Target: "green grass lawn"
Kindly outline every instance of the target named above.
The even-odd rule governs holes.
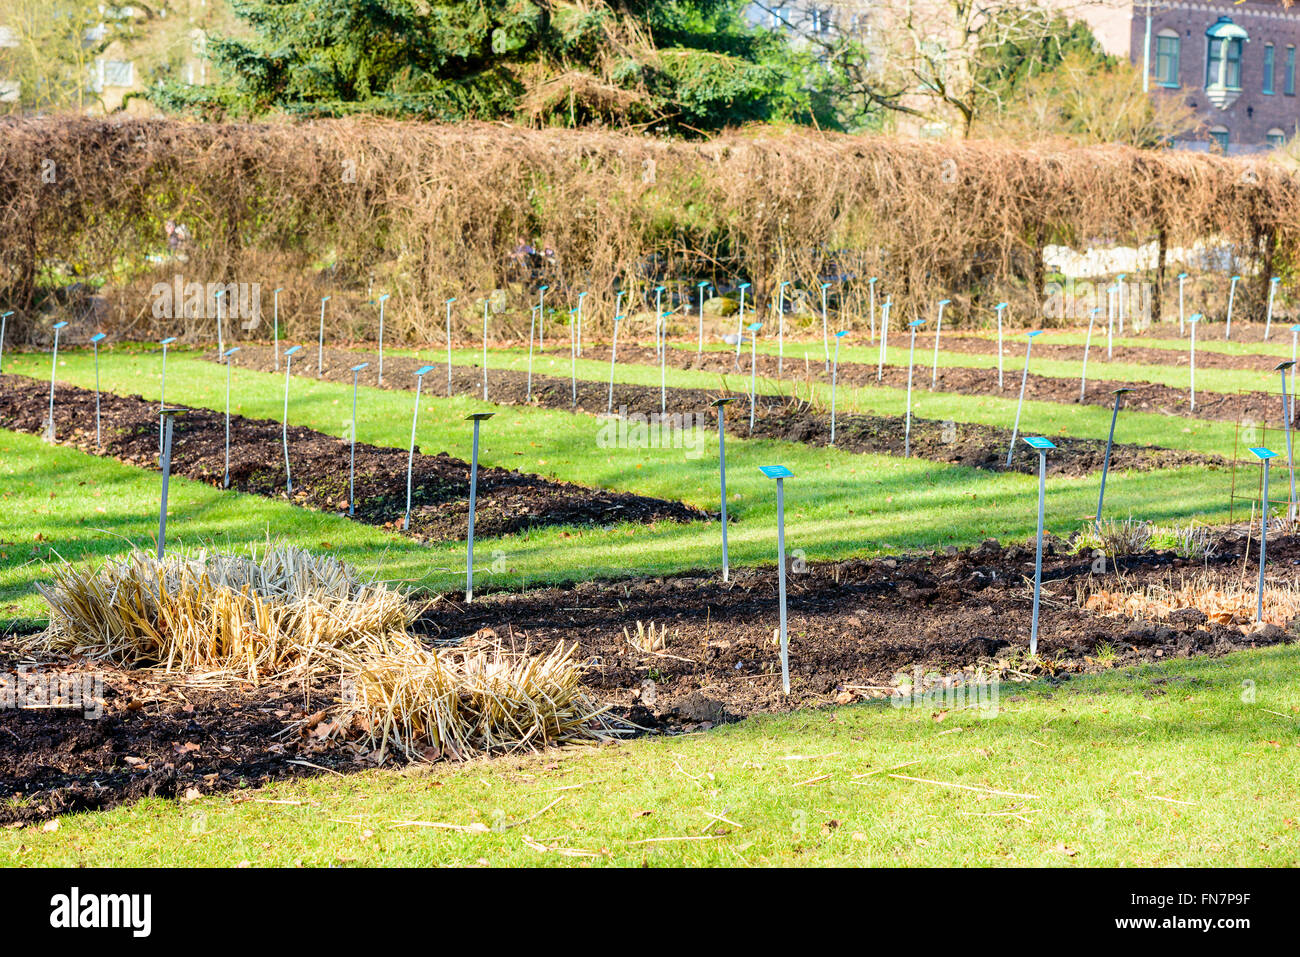
[[[595,865],[1217,866],[1300,865],[1300,798],[1295,787],[1300,699],[1300,649],[1289,647],[1113,672],[1060,685],[1001,686],[997,716],[931,706],[898,709],[879,703],[756,718],[705,733],[427,768],[319,778],[187,801],[149,799],[111,812],[67,815],[52,832],[39,825],[0,832],[0,864],[76,866],[229,865]]]
[[[860,455],[792,443],[731,439],[728,446],[731,560],[737,565],[775,562],[773,486],[756,469],[778,461],[796,472],[787,489],[787,547],[819,560],[977,542],[985,538],[1024,539],[1034,530],[1036,478],[877,455]],[[75,560],[122,553],[131,541],[149,543],[156,530],[157,474],[45,444],[35,437],[0,432],[0,493],[9,512],[0,550],[0,619],[37,615],[42,607],[33,588],[44,572],[38,559],[56,553]],[[709,438],[697,459],[680,449],[600,449],[594,417],[555,410],[502,407],[483,431],[482,462],[716,509],[716,454]],[[391,534],[274,501],[225,495],[219,489],[183,482],[173,494],[169,535],[174,542],[241,543],[279,535],[319,550],[325,542],[366,571],[441,591],[463,583],[464,544],[417,545]],[[573,531],[553,527],[498,539],[481,539],[476,550],[483,566],[499,559],[504,572],[486,574],[479,586],[517,588],[536,583],[711,568],[719,563],[717,525],[662,523]],[[1132,514],[1163,523],[1226,519],[1231,474],[1223,469],[1185,468],[1157,472],[1113,474],[1108,482],[1107,509],[1116,516]],[[294,378],[290,421],[336,435],[344,435],[350,420],[351,388],[343,385]],[[466,398],[426,397],[418,441],[423,449],[468,457],[469,431],[463,416],[484,403]],[[363,388],[358,438],[374,444],[405,447],[409,439],[411,394]],[[169,400],[224,409],[225,369],[180,352],[169,361]],[[1098,480],[1095,476],[1049,482],[1048,526],[1063,535],[1081,526],[1095,510]],[[156,356],[116,350],[103,357],[103,388],[157,398]],[[237,371],[235,410],[249,416],[279,418],[282,406],[283,376]],[[60,378],[84,385],[94,384],[89,355],[61,352]],[[44,357],[7,356],[7,373],[32,369]]]

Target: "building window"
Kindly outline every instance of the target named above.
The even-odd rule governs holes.
[[[7,103],[18,102],[21,94],[21,84],[17,81],[12,81],[0,80],[0,103]]]
[[[815,7],[810,10],[811,28],[811,32],[818,34],[825,34],[830,32],[831,26],[832,12],[828,9],[819,7]]]
[[[1290,96],[1295,96],[1295,80],[1296,50],[1294,45],[1288,45],[1286,49],[1286,56],[1284,72],[1284,94]]]
[[[1218,21],[1207,30],[1208,38],[1205,85],[1207,89],[1216,87],[1229,90],[1240,90],[1242,61],[1246,32],[1227,17],[1220,17]]]
[[[785,7],[781,6],[774,6],[770,8],[771,25],[773,29],[784,28],[787,24],[787,12]]]
[[[1264,49],[1262,88],[1263,94],[1274,94],[1274,86],[1275,50],[1273,43],[1266,43]]]
[[[1157,38],[1156,55],[1156,74],[1157,82],[1166,87],[1177,87],[1179,83],[1180,49],[1180,39],[1177,33],[1171,30],[1161,31]]]
[[[1209,133],[1212,143],[1211,151],[1226,154],[1229,146],[1229,132],[1224,126],[1217,126],[1210,129]]]
[[[1286,139],[1286,133],[1280,128],[1274,127],[1267,132],[1266,136],[1266,140],[1269,146],[1275,148],[1279,148],[1285,145]]]

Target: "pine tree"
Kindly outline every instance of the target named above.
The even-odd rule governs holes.
[[[813,96],[790,79],[803,68],[779,36],[752,28],[742,15],[742,0],[579,2],[559,0],[231,0],[235,15],[249,26],[248,37],[221,36],[208,39],[208,55],[224,80],[215,86],[197,87],[168,82],[151,91],[150,98],[164,108],[210,116],[255,116],[275,112],[312,116],[338,116],[361,112],[446,122],[474,119],[514,119],[538,125],[628,124],[664,132],[703,133],[749,121],[810,118]]]

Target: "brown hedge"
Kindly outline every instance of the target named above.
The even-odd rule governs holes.
[[[503,286],[513,293],[499,332],[526,332],[531,291],[508,257],[521,236],[556,249],[547,301],[562,309],[586,288],[592,325],[607,323],[616,281],[654,285],[659,279],[751,279],[762,302],[787,277],[813,290],[820,275],[845,272],[859,278],[844,285],[849,308],[861,303],[866,275],[879,275],[904,319],[951,295],[953,322],[984,323],[994,303],[1006,299],[1021,322],[1039,314],[1044,278],[1041,250],[1047,243],[1188,245],[1212,237],[1232,244],[1243,267],[1258,272],[1241,308],[1255,309],[1268,276],[1295,262],[1300,221],[1300,190],[1291,172],[1263,158],[1240,160],[1180,152],[1147,152],[1121,147],[1027,149],[995,143],[906,141],[757,128],[695,144],[600,131],[529,130],[495,125],[437,126],[367,119],[305,123],[207,124],[186,121],[60,117],[0,122],[0,298],[41,328],[42,304],[68,298],[67,284],[105,282],[98,322],[122,335],[147,336],[163,331],[150,309],[150,285],[180,272],[187,280],[260,283],[267,317],[271,289],[283,285],[282,316],[292,331],[314,332],[318,295],[331,294],[334,335],[359,334],[373,326],[368,283],[392,293],[388,314],[392,335],[416,342],[440,340],[444,298],[457,296],[457,321],[473,329],[485,294]],[[187,263],[167,261],[162,223],[169,218],[185,224],[191,235]],[[208,334],[197,321],[171,333]]]

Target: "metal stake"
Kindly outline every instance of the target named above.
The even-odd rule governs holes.
[[[1290,404],[1293,399],[1288,398],[1287,385],[1287,369],[1294,369],[1295,361],[1287,361],[1280,364],[1274,368],[1281,373],[1282,383],[1283,412],[1286,440],[1289,473],[1290,477],[1290,495],[1288,513],[1289,521],[1295,522],[1297,503],[1294,458],[1292,442],[1292,416]]]
[[[380,310],[379,317],[378,344],[378,357],[377,380],[378,385],[382,386],[383,366],[383,353],[385,309],[386,300],[390,297],[390,294],[386,293],[380,296],[378,301]]]
[[[740,370],[739,362],[743,340],[745,299],[747,290],[751,284],[747,282],[739,284],[740,296],[738,319],[736,353],[735,362],[737,370]]]
[[[60,330],[69,324],[65,321],[53,324],[54,338],[52,356],[52,362],[48,419],[48,428],[47,435],[48,441],[53,442],[55,438],[54,407],[55,387],[55,377],[57,369],[57,361]]]
[[[1056,449],[1055,445],[1044,437],[1028,437],[1025,442],[1040,453],[1037,529],[1037,539],[1030,651],[1031,656],[1036,655],[1039,622],[1044,526],[1046,454],[1049,449]]]
[[[1180,338],[1185,334],[1184,299],[1184,284],[1187,277],[1188,279],[1188,273],[1184,272],[1179,274],[1178,278],[1179,282],[1179,310],[1180,332]]]
[[[1003,312],[1008,307],[1008,303],[1004,302],[999,304],[995,307],[997,318],[998,340],[998,388],[1000,392],[1004,389],[1004,369],[1003,346]]]
[[[417,385],[413,414],[411,438],[408,459],[406,510],[403,521],[402,531],[409,530],[409,520],[411,509],[412,487],[413,459],[418,418],[419,402],[423,376],[435,368],[432,366],[424,366],[416,371]]]
[[[1116,287],[1116,298],[1118,318],[1119,333],[1122,338],[1124,333],[1125,282],[1126,274],[1122,273],[1117,276]]]
[[[1190,341],[1190,358],[1189,377],[1190,399],[1190,411],[1195,411],[1195,357],[1196,335],[1196,325],[1202,316],[1199,312],[1188,318],[1187,323],[1191,326]]]
[[[1037,335],[1041,334],[1041,329],[1028,333],[1025,363],[1022,375],[1022,382],[1013,432],[1007,458],[1006,466],[1010,467],[1019,425],[1025,392],[1030,354],[1033,340]]]
[[[289,403],[289,391],[291,375],[291,361],[293,356],[301,350],[302,346],[294,346],[284,352],[286,374],[284,398],[284,409],[282,419],[282,440],[286,470],[286,491],[288,499],[292,500],[292,485],[288,443],[287,438],[287,422]]]
[[[14,315],[14,311],[10,310],[0,314],[0,372],[2,372],[3,366],[3,355],[5,335],[8,316]]]
[[[615,315],[613,322],[613,333],[611,349],[611,358],[607,414],[612,414],[612,405],[614,382],[614,375],[616,358],[617,338],[620,320],[624,317],[620,315]]]
[[[1237,284],[1241,279],[1240,275],[1233,275],[1230,280],[1230,290],[1226,321],[1225,340],[1230,339],[1232,316],[1235,299],[1235,291]]]
[[[832,370],[832,392],[831,415],[830,446],[834,446],[836,425],[836,402],[837,384],[838,354],[841,339],[847,334],[847,329],[836,333],[836,342]]]
[[[99,345],[107,336],[102,333],[98,333],[90,339],[94,349],[95,384],[96,443],[97,450],[102,449],[102,439],[100,405]]]
[[[273,344],[275,365],[274,366],[274,371],[278,372],[280,360],[278,321],[278,297],[283,287],[278,287],[273,292]]]
[[[577,319],[577,352],[578,356],[582,356],[583,310],[583,301],[589,292],[584,291],[578,294]]]
[[[354,378],[354,391],[352,407],[352,423],[350,437],[349,497],[348,495],[349,516],[353,516],[355,512],[355,497],[354,486],[355,464],[355,451],[357,427],[357,401],[359,373],[370,364],[365,362],[351,368]]]
[[[1094,321],[1097,313],[1101,311],[1099,307],[1095,307],[1090,312],[1089,325],[1085,345],[1081,377],[1080,403],[1084,403],[1086,388],[1086,369],[1090,348],[1090,344]]]
[[[821,283],[821,291],[823,330],[824,356],[824,368],[829,368],[830,362],[830,357],[828,331],[828,319],[827,314],[828,308],[827,297],[828,295],[827,290],[831,284],[828,282]]]
[[[938,302],[938,311],[936,329],[936,336],[934,350],[931,391],[937,387],[937,367],[940,344],[941,327],[944,308],[951,300],[945,299]]]
[[[529,357],[528,362],[527,385],[527,390],[526,401],[531,403],[531,389],[533,358],[533,350],[534,336],[537,323],[538,308],[534,307],[531,314],[530,319]]]
[[[870,316],[870,327],[871,339],[874,340],[876,333],[876,284],[879,278],[874,276],[869,278],[868,282],[869,288]]]
[[[733,400],[730,396],[716,399],[712,404],[717,409],[718,417],[719,447],[720,491],[722,546],[722,579],[724,583],[729,581],[729,563],[727,534],[728,530],[727,513],[725,438],[725,406]]]
[[[705,290],[709,287],[710,283],[706,281],[698,283],[698,294],[699,298],[698,315],[698,338],[697,355],[702,355],[703,337],[703,325],[705,298]]]
[[[660,356],[661,368],[661,416],[666,415],[666,354],[667,350],[666,341],[666,323],[669,313],[665,313],[661,316],[661,320],[665,334],[665,344]]]
[[[918,319],[908,323],[911,330],[911,342],[909,352],[909,360],[907,385],[905,440],[905,457],[910,457],[911,394],[912,390],[915,340],[917,330],[925,321]]]
[[[748,328],[751,333],[751,379],[749,432],[752,436],[755,418],[756,359],[756,343],[757,333],[762,327],[762,323],[756,322],[751,324]]]
[[[887,351],[887,337],[889,318],[892,302],[892,296],[888,296],[882,307],[881,322],[881,336],[878,363],[878,384],[882,381],[884,367]]]
[[[474,559],[474,530],[476,503],[479,442],[481,422],[493,416],[496,413],[480,412],[466,417],[473,422],[473,435],[471,469],[468,526],[467,559],[466,604],[472,602],[473,594]]]
[[[183,409],[164,409],[162,413],[165,424],[161,466],[162,475],[159,529],[156,556],[160,562],[164,557],[165,551],[167,510],[173,441],[173,423],[175,415],[183,413]]]
[[[1269,482],[1270,460],[1277,454],[1266,447],[1254,447],[1249,450],[1261,461],[1263,470],[1262,483],[1262,490],[1259,569],[1257,589],[1257,621],[1263,621],[1263,600],[1269,506]]]
[[[487,352],[489,308],[489,302],[487,297],[484,297],[483,334],[483,395],[484,401],[488,401],[488,361]]]
[[[1279,277],[1271,277],[1269,284],[1269,290],[1266,319],[1266,326],[1264,336],[1264,341],[1268,340],[1270,333],[1275,294],[1277,286],[1280,281]]]
[[[575,320],[574,318],[576,310],[570,310],[569,317],[569,324],[571,351],[571,373],[572,405],[576,408],[577,391],[576,390],[576,357]]]
[[[214,297],[216,299],[217,315],[217,329],[219,342],[218,355],[224,354],[223,308],[225,293],[225,288],[216,290]]]
[[[1114,390],[1115,402],[1104,458],[1098,505],[1095,522],[1100,527],[1108,470],[1110,461],[1117,418],[1123,395],[1133,390],[1126,387]]]
[[[166,372],[167,346],[176,341],[176,337],[169,337],[160,342],[163,350],[162,355],[162,369],[160,391],[160,416],[159,449],[161,454],[163,447],[163,417],[166,409],[165,398]]]
[[[223,488],[229,488],[230,484],[230,401],[232,370],[232,356],[239,351],[239,347],[232,347],[223,354],[222,358],[227,367],[227,382],[225,412],[225,469],[223,483]]]
[[[323,375],[323,346],[326,303],[331,297],[327,295],[321,298],[321,305],[319,327],[318,350],[318,376]]]
[[[783,376],[784,306],[784,292],[786,287],[792,283],[789,281],[784,281],[779,284],[778,297],[778,377]]]
[[[539,351],[544,351],[544,300],[545,292],[549,289],[549,285],[543,285],[539,288],[538,323]]]
[[[783,482],[785,478],[792,477],[792,472],[784,466],[764,466],[759,469],[766,476],[776,480],[777,486],[779,601],[780,607],[780,622],[779,633],[783,688],[784,693],[788,695],[790,690],[788,659],[786,581],[786,568],[784,538],[784,509]]]

